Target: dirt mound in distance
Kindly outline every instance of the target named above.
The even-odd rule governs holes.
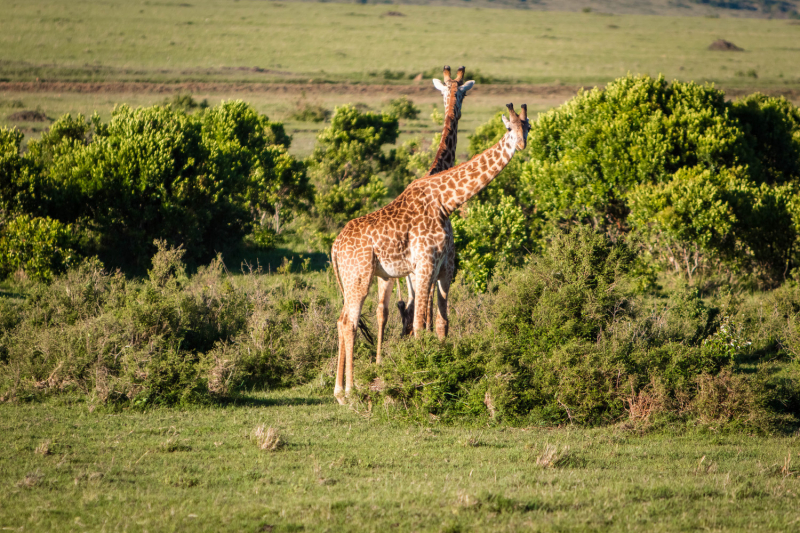
[[[49,121],[48,117],[42,112],[37,110],[25,110],[12,113],[7,117],[9,121],[22,122],[44,122]]]
[[[708,49],[715,51],[745,51],[733,43],[722,39],[718,39],[709,45]]]

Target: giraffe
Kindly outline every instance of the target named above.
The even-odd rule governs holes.
[[[381,209],[348,222],[334,242],[331,253],[331,262],[344,302],[337,324],[339,344],[336,382],[333,396],[343,405],[353,386],[353,348],[361,310],[373,277],[377,276],[379,299],[385,302],[393,287],[389,280],[413,274],[417,286],[413,330],[415,336],[419,336],[425,324],[431,289],[446,258],[445,254],[449,226],[445,223],[452,212],[488,185],[508,163],[516,151],[525,149],[530,125],[527,119],[527,106],[523,104],[521,113],[517,115],[512,104],[507,104],[509,118],[501,117],[508,131],[496,144],[468,161],[449,170],[413,182],[393,201]],[[439,312],[447,322],[446,309],[439,298]]]
[[[446,64],[443,68],[443,81],[433,79],[433,86],[441,92],[444,100],[445,115],[442,134],[438,149],[431,166],[423,178],[454,167],[456,155],[458,121],[461,116],[461,109],[463,101],[467,93],[476,83],[472,80],[464,82],[465,67],[461,66],[457,71],[456,79],[451,78],[451,69]],[[409,300],[408,306],[401,298],[397,303],[403,325],[402,335],[410,334],[414,305],[413,273],[407,277]],[[441,275],[445,288],[444,293],[446,297],[455,269],[455,251],[452,239],[452,228],[447,231],[450,236],[446,250],[446,261]],[[378,326],[376,363],[380,364],[385,326],[388,319],[388,303],[383,299],[379,299],[377,310],[377,322]],[[387,293],[391,296],[391,290],[387,289],[386,293],[381,292],[379,297]],[[395,280],[391,279],[387,282],[393,284]],[[428,325],[432,322],[429,316]]]

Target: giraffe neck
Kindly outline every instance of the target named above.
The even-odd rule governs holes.
[[[511,134],[507,133],[498,143],[468,161],[446,172],[430,178],[426,183],[439,199],[442,213],[448,216],[461,205],[485,188],[503,169],[511,159],[516,150],[516,142]]]
[[[432,165],[427,173],[428,176],[440,173],[451,168],[455,165],[456,145],[457,145],[458,121],[460,117],[460,110],[457,106],[457,102],[458,98],[454,91],[448,100],[445,112],[444,126],[440,143]]]

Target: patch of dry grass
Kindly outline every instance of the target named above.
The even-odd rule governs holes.
[[[572,457],[569,446],[564,446],[560,451],[558,445],[546,443],[543,448],[542,452],[536,457],[536,465],[542,468],[559,468],[567,465]]]
[[[275,428],[271,427],[266,427],[262,424],[253,430],[253,438],[260,450],[265,451],[276,451],[283,447],[285,443]]]
[[[41,442],[37,446],[34,451],[36,454],[44,456],[50,455],[52,453],[51,448],[51,441],[48,439],[46,439]]]

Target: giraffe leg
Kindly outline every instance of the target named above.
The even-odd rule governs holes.
[[[445,261],[438,277],[438,295],[437,299],[438,311],[436,318],[436,331],[437,335],[440,340],[445,339],[449,331],[448,306],[448,295],[455,272],[455,248],[453,238],[452,227],[448,218],[446,227],[447,235],[447,244]]]
[[[414,304],[414,316],[413,329],[415,337],[419,337],[423,329],[425,329],[427,321],[427,315],[430,307],[431,285],[433,281],[433,272],[431,267],[423,267],[415,272],[416,289],[415,294],[416,298]]]
[[[389,315],[389,304],[394,284],[394,278],[383,279],[378,277],[378,294],[377,317],[378,330],[377,337],[377,350],[376,363],[381,365],[382,357],[381,353],[385,328]]]
[[[361,314],[363,304],[367,296],[374,272],[374,267],[370,267],[367,272],[362,272],[362,275],[355,278],[350,285],[350,294],[354,297],[347,302],[346,309],[342,312],[346,313],[346,325],[344,338],[345,354],[345,397],[349,397],[354,384],[354,347],[358,324]]]
[[[436,281],[431,285],[431,289],[429,299],[429,306],[426,315],[426,322],[425,326],[428,331],[433,331],[434,319],[434,309],[436,289]]]
[[[436,316],[436,332],[439,339],[442,340],[447,337],[449,329],[449,325],[447,305],[447,301],[450,285],[450,279],[445,280],[440,278],[438,281],[438,296],[437,300],[438,308],[438,312]]]
[[[346,302],[344,307],[337,322],[338,338],[338,354],[336,378],[334,392],[334,396],[341,406],[345,404],[344,385],[344,373],[346,357],[345,342],[345,330],[347,321],[346,306]]]

